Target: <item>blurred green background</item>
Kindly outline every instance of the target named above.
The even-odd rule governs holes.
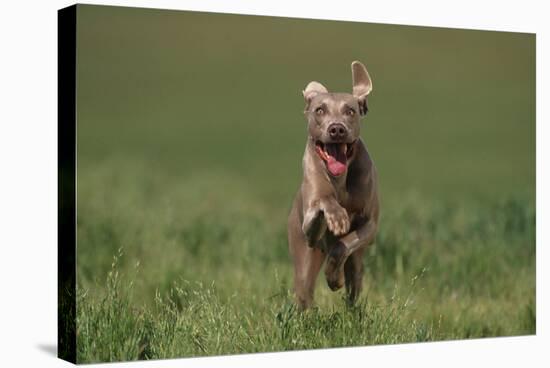
[[[375,24],[109,7],[79,7],[78,87],[79,167],[86,169],[87,165],[116,156],[146,163],[173,173],[190,175],[195,170],[225,169],[243,177],[267,199],[286,200],[300,181],[300,160],[305,141],[302,90],[310,80],[319,80],[332,91],[351,91],[350,62],[357,59],[365,62],[373,80],[374,89],[369,101],[371,111],[364,124],[363,135],[379,169],[383,198],[412,189],[436,195],[494,195],[535,188],[535,36],[528,34],[414,27]]]
[[[379,170],[382,207],[381,236],[368,257],[366,281],[371,301],[388,301],[395,289],[426,268],[424,306],[411,320],[440,321],[439,331],[425,339],[457,338],[534,332],[534,309],[535,84],[535,35],[527,34],[145,9],[79,5],[77,43],[78,199],[78,287],[87,293],[80,305],[94,306],[105,292],[105,278],[120,247],[124,254],[116,264],[134,285],[137,304],[151,305],[156,293],[169,293],[177,279],[217,283],[221,295],[239,294],[251,306],[275,304],[268,297],[278,290],[291,288],[291,267],[287,252],[285,220],[301,178],[301,160],[306,139],[302,90],[310,80],[320,81],[331,91],[351,91],[351,61],[360,60],[367,66],[374,85],[361,133]],[[182,347],[117,354],[87,345],[103,333],[95,322],[96,330],[80,331],[79,353],[83,361],[111,360],[235,352],[229,348],[186,350]],[[345,340],[342,345],[423,340],[396,330],[397,339]],[[314,347],[305,340],[304,345],[246,345],[240,351]],[[337,303],[321,280],[318,290],[319,305],[328,307]],[[78,311],[82,325],[102,316],[91,309]],[[133,271],[139,261],[139,274]]]

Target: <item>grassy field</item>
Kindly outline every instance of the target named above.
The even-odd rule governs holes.
[[[89,6],[79,6],[78,68],[77,361],[90,362],[164,358],[531,334],[535,333],[535,40],[533,35],[350,23]],[[315,309],[299,314],[292,305],[292,274],[286,239],[286,217],[301,177],[300,162],[306,136],[301,91],[310,80],[319,80],[333,90],[351,91],[350,62],[356,59],[364,61],[375,84],[362,134],[379,169],[382,207],[380,233],[365,259],[365,290],[357,307],[346,307],[342,292],[330,292],[322,276],[318,281]]]

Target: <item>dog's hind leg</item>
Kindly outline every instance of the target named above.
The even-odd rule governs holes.
[[[295,272],[294,287],[297,303],[300,309],[307,309],[313,304],[314,291],[316,280],[325,258],[325,254],[318,248],[309,248],[304,241],[303,246],[306,247],[300,258],[295,260],[294,270]]]
[[[325,255],[319,247],[310,247],[298,221],[289,221],[288,236],[290,252],[292,256],[294,264],[294,291],[298,307],[303,310],[311,306],[313,302],[315,283],[319,272],[325,259]]]

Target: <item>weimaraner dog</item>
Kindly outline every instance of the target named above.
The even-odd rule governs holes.
[[[312,305],[316,278],[326,258],[325,272],[328,286],[334,291],[346,286],[347,300],[351,305],[355,302],[362,288],[363,264],[363,254],[368,245],[373,243],[377,232],[379,219],[379,201],[376,169],[364,143],[360,137],[360,120],[367,112],[367,96],[372,90],[372,82],[364,65],[356,60],[352,64],[353,93],[331,93],[320,83],[313,81],[309,83],[303,93],[306,102],[305,115],[307,121],[308,137],[303,160],[303,178],[288,219],[288,233],[289,247],[294,263],[294,289],[298,306],[304,310]]]

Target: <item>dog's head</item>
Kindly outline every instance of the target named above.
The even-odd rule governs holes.
[[[331,175],[337,177],[346,172],[349,159],[352,157],[355,143],[359,137],[360,131],[360,118],[367,114],[367,96],[372,90],[372,83],[369,75],[364,65],[358,61],[354,61],[352,65],[353,93],[331,93],[320,83],[313,81],[309,83],[303,93],[306,102],[305,113],[308,124],[308,130],[310,137],[315,144],[316,151],[320,158],[324,161],[328,171]]]

